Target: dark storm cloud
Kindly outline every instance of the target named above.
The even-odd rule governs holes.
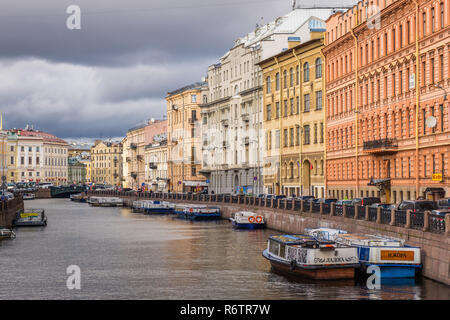
[[[257,22],[261,23],[261,16],[266,23],[290,11],[291,1],[287,0],[117,0],[2,0],[0,16],[0,98],[0,107],[3,112],[8,127],[23,127],[29,123],[42,130],[51,132],[62,137],[121,136],[130,127],[146,118],[161,118],[166,108],[164,98],[167,92],[193,82],[200,81],[206,74],[207,67],[218,60],[233,44],[235,39],[253,30]],[[67,7],[74,4],[80,6],[82,15],[81,30],[70,30],[66,29]],[[328,1],[334,5],[348,1]],[[303,1],[305,5],[314,1]]]

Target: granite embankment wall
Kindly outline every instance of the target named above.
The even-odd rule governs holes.
[[[380,209],[375,221],[369,221],[368,210],[366,210],[364,219],[359,219],[356,214],[349,219],[345,213],[336,217],[333,206],[329,213],[324,213],[322,209],[319,213],[312,213],[312,208],[306,213],[302,205],[300,210],[293,207],[289,210],[276,208],[255,206],[246,204],[215,202],[210,201],[206,203],[215,206],[220,206],[223,218],[230,218],[233,213],[240,211],[251,211],[264,216],[267,222],[267,228],[288,233],[302,233],[305,228],[313,228],[322,227],[343,229],[351,233],[376,234],[403,239],[408,245],[421,247],[423,268],[422,273],[426,277],[450,286],[450,214],[445,219],[446,224],[444,232],[438,233],[428,231],[428,219],[425,219],[425,226],[421,229],[411,229],[411,219],[408,212],[406,227],[400,227],[392,223],[381,223]],[[124,199],[127,205],[131,207],[132,201],[149,199],[145,196],[126,195],[120,194],[112,194],[108,196],[118,196]],[[163,200],[178,203],[205,204],[206,201],[196,201],[169,199]],[[100,193],[92,193],[89,195],[100,195]]]
[[[23,200],[20,196],[11,200],[3,202],[1,202],[0,215],[0,227],[8,228],[12,228],[12,223],[15,218],[17,211],[22,210],[24,209],[24,205]]]

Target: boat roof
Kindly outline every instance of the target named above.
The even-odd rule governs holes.
[[[314,237],[307,235],[303,235],[299,234],[301,235],[274,235],[269,237],[270,240],[273,240],[280,243],[289,244],[300,244],[306,242],[313,241],[317,241]]]
[[[349,245],[375,246],[403,246],[405,240],[398,239],[394,239],[387,237],[373,235],[357,234],[340,234],[336,236],[336,241],[345,243]]]

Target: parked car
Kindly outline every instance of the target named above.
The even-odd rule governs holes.
[[[297,200],[301,200],[308,201],[313,200],[316,198],[313,196],[299,196],[299,197],[295,199]]]
[[[438,207],[443,209],[450,208],[450,198],[445,198],[447,199],[441,199],[437,201],[438,205]]]
[[[336,200],[336,205],[345,205],[343,204],[348,205],[352,205],[352,200],[338,200],[337,202]]]
[[[443,209],[433,210],[432,213],[433,214],[441,216],[445,216],[444,217],[448,214],[450,214],[450,208],[446,209]]]
[[[394,204],[393,204],[376,203],[369,206],[372,208],[376,208],[380,207],[384,209],[388,209],[386,210],[392,209],[396,207]]]
[[[438,209],[438,205],[436,201],[428,200],[405,200],[400,203],[397,208],[399,210],[412,210],[412,212],[421,212],[437,210]]]
[[[339,199],[329,198],[321,198],[313,200],[313,202],[320,203],[330,204],[334,202],[336,203],[338,200]]]
[[[3,192],[5,191],[0,191],[0,199],[4,197],[6,197],[6,200],[10,200],[14,199],[14,197],[13,193],[7,191]]]
[[[351,201],[353,205],[357,204],[361,206],[366,206],[371,205],[375,203],[381,203],[381,199],[377,197],[365,197],[361,198],[355,198]]]

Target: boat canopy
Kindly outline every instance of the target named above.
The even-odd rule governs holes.
[[[335,243],[331,241],[326,242],[324,241],[320,241],[311,236],[307,235],[273,235],[275,236],[270,236],[269,239],[270,240],[283,244],[292,245],[306,245],[310,244],[327,243]]]
[[[336,241],[342,243],[352,246],[352,245],[367,246],[373,246],[380,247],[378,246],[387,247],[402,247],[404,244],[404,240],[372,235],[354,234],[338,234],[335,239]]]

